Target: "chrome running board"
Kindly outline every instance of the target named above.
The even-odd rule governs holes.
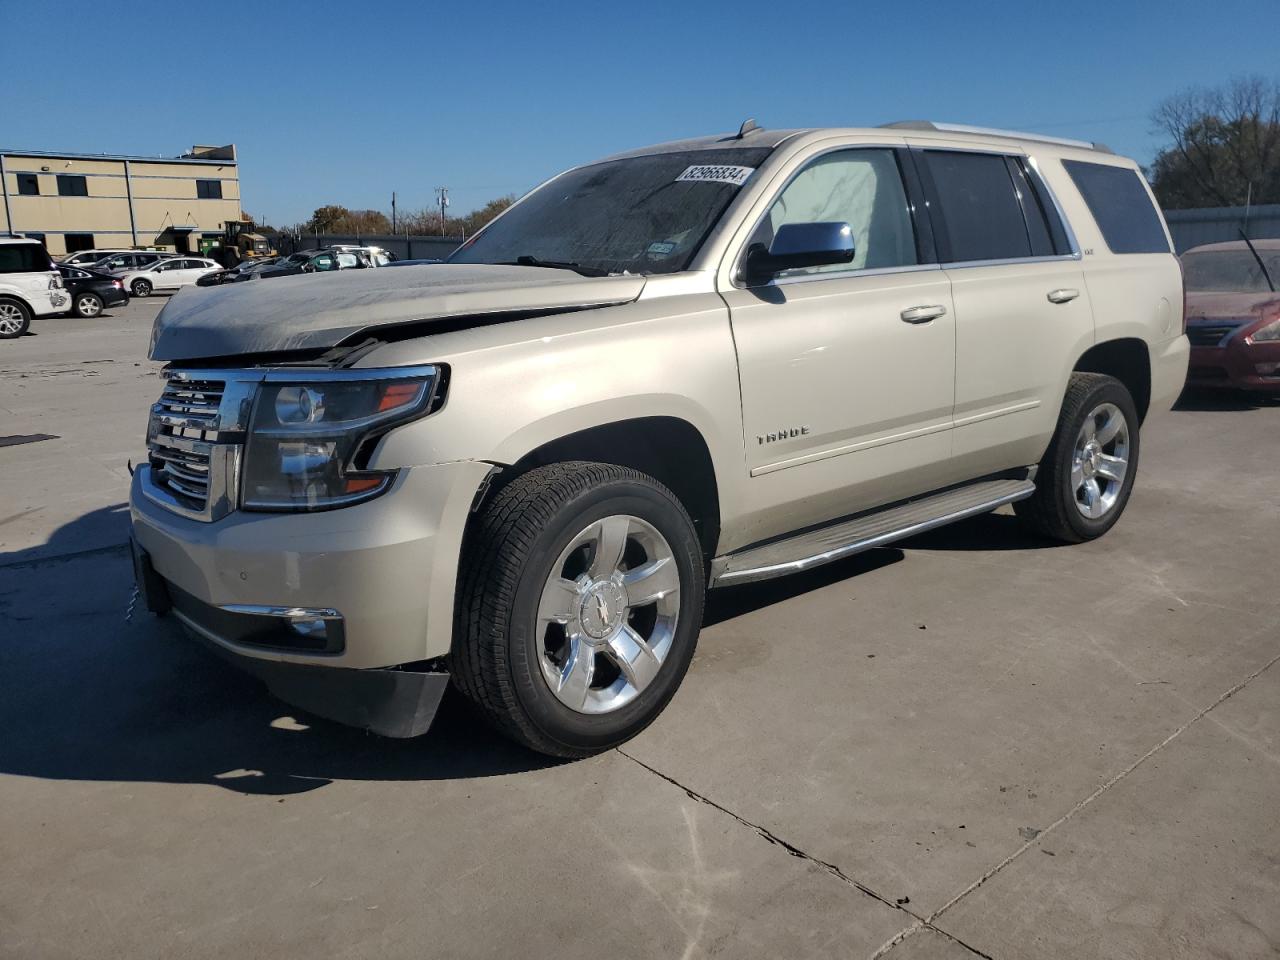
[[[1036,489],[1031,479],[998,479],[983,481],[874,511],[792,536],[715,558],[711,566],[711,586],[721,586],[759,581],[802,571],[884,545],[1030,497]]]

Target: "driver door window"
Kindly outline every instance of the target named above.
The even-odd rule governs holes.
[[[779,228],[790,223],[843,222],[850,224],[854,240],[854,261],[785,271],[778,276],[784,277],[909,266],[919,263],[909,205],[894,150],[873,148],[837,152],[820,157],[803,169],[785,188],[756,229],[747,248],[758,244],[768,248]]]
[[[323,254],[312,259],[311,264],[316,271],[327,271],[335,269],[335,264],[332,256],[328,254]]]

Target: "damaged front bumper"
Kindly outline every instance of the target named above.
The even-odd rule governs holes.
[[[212,523],[177,515],[144,494],[148,466],[137,470],[130,498],[136,579],[147,609],[179,620],[187,631],[248,672],[262,679],[277,697],[310,713],[392,737],[416,736],[428,729],[449,678],[440,665],[450,648],[457,561],[471,503],[489,464],[457,462],[402,470],[393,488],[383,497],[341,510],[292,514],[234,512]]]
[[[158,576],[146,551],[131,540],[136,585],[144,608],[159,616],[170,615],[184,626],[188,634],[228,661],[264,682],[272,694],[281,700],[317,716],[393,738],[412,738],[428,731],[449,682],[449,674],[435,662],[384,668],[357,669],[266,659],[239,653],[231,645],[258,645],[264,649],[279,649],[299,638],[315,647],[322,640],[328,647],[340,649],[345,640],[341,618],[335,611],[298,608],[239,609],[205,603]],[[328,624],[325,635],[297,628],[322,619]]]

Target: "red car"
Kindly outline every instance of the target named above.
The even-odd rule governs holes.
[[[1280,239],[1220,242],[1192,248],[1182,255],[1186,295],[1187,335],[1192,346],[1187,384],[1193,387],[1228,387],[1280,396],[1280,271]]]

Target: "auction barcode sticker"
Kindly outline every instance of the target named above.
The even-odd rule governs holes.
[[[739,186],[746,182],[755,169],[750,167],[729,165],[694,165],[688,167],[676,178],[676,182],[687,181],[695,181],[724,183]]]

